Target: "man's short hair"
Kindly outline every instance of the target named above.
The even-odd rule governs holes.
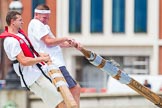
[[[50,9],[47,5],[43,4],[41,4],[37,6],[36,9],[41,10],[50,10]]]
[[[15,15],[20,15],[22,14],[16,11],[9,11],[6,16],[6,22],[8,26],[12,23],[11,22],[12,19],[15,20],[17,19],[17,16]]]

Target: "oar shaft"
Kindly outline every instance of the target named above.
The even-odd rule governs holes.
[[[126,73],[122,71],[110,61],[104,59],[100,56],[82,47],[81,46],[80,50],[90,63],[99,68],[103,71],[107,73],[109,75],[116,79],[120,82],[127,85],[134,90],[152,102],[156,105],[161,108],[162,106],[162,98],[155,93],[153,92],[149,89],[142,85],[138,82],[130,77]]]
[[[48,63],[48,64],[50,68],[49,70],[50,70],[48,73],[52,80],[52,82],[58,89],[58,90],[61,94],[67,107],[68,108],[77,108],[77,104],[67,85],[68,85],[61,72],[58,68],[54,69],[56,68],[53,68],[52,63]]]

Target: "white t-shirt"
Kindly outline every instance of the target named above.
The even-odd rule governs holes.
[[[29,24],[28,27],[28,36],[30,40],[33,45],[35,50],[39,52],[41,52],[48,53],[50,56],[53,62],[53,64],[57,66],[58,67],[65,66],[64,60],[63,57],[62,51],[59,45],[55,46],[48,46],[40,39],[44,36],[48,34],[50,37],[55,38],[48,25],[45,25],[40,21],[36,19],[32,19]]]
[[[4,44],[4,49],[9,59],[12,61],[16,60],[16,57],[22,50],[20,46],[20,44],[17,39],[16,39],[12,37],[7,37],[6,39],[5,37]],[[21,70],[25,81],[28,86],[32,85],[42,74],[41,72],[36,65],[30,66],[22,66],[20,63]],[[17,64],[13,64],[13,67],[18,76],[20,77],[21,81],[21,86],[24,87],[25,87],[25,86],[22,80],[19,70],[19,63],[15,63]],[[26,42],[27,42],[25,38],[22,34],[18,33],[20,34],[15,34],[20,37]],[[47,70],[46,66],[43,66],[43,69],[46,73],[47,71]]]

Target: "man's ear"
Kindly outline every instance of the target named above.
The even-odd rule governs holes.
[[[14,21],[16,20],[12,19],[11,20],[11,24],[14,24]]]
[[[39,14],[38,13],[34,13],[35,18],[38,18]]]

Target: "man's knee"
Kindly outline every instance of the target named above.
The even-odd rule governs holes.
[[[71,92],[76,94],[80,94],[80,92],[81,88],[79,84],[77,84],[77,85],[71,88],[70,89]]]

